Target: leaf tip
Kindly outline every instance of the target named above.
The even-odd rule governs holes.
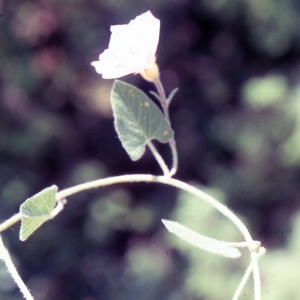
[[[161,219],[161,220],[165,227],[169,230],[170,225],[175,222],[173,221],[168,220],[164,219]]]
[[[23,237],[24,236],[20,234],[19,237],[20,241],[24,242],[27,238]]]

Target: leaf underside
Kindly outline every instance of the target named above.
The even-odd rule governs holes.
[[[240,252],[236,247],[230,246],[225,242],[216,240],[202,235],[184,226],[177,222],[173,221],[166,220],[162,220],[163,223],[169,231],[185,241],[196,247],[209,252],[230,258],[237,258],[241,256]]]
[[[166,143],[173,138],[174,133],[161,111],[153,101],[144,93],[142,91],[131,85],[118,80],[116,80],[113,86],[111,96],[111,100],[116,130],[119,138],[120,138],[122,145],[132,160],[138,160],[143,155],[146,146],[150,141],[155,139],[162,143]]]

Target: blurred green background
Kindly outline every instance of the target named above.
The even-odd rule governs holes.
[[[179,156],[178,178],[196,185],[214,195],[242,217],[255,238],[262,241],[268,252],[261,260],[263,300],[298,300],[300,293],[299,279],[300,221],[299,207],[300,189],[300,42],[299,20],[300,5],[298,0],[68,0],[2,1],[0,7],[0,217],[3,221],[18,211],[20,204],[28,197],[53,184],[61,189],[80,183],[108,176],[139,173],[161,174],[160,169],[148,151],[139,162],[131,162],[121,145],[114,130],[109,98],[112,80],[103,80],[90,65],[108,45],[111,25],[127,23],[138,15],[149,10],[161,21],[161,33],[157,56],[163,82],[167,92],[178,86],[180,90],[171,104],[171,118],[176,134]],[[241,240],[241,236],[231,223],[198,199],[169,187],[151,184],[125,184],[82,193],[69,198],[64,211],[54,220],[45,224],[26,243],[18,240],[19,223],[2,234],[21,274],[37,300],[81,300],[112,299],[167,300],[196,299],[216,300],[231,299],[249,259],[247,254],[235,261],[218,257],[194,248],[167,233],[160,220],[164,218],[176,220],[203,234],[224,240]],[[10,300],[23,298],[0,263],[0,298]],[[154,87],[137,76],[130,75],[123,78],[147,92]],[[253,299],[252,281],[250,279],[240,299]],[[166,159],[170,163],[169,149],[164,145],[157,145]]]

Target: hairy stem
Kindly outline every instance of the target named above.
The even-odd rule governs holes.
[[[247,228],[237,216],[224,205],[219,202],[214,198],[210,196],[202,191],[188,184],[176,179],[165,176],[157,176],[142,174],[135,174],[133,175],[125,175],[106,178],[93,181],[86,183],[81,184],[61,191],[57,193],[57,197],[62,199],[85,190],[101,187],[119,183],[140,182],[147,182],[162,183],[168,185],[173,186],[186,191],[200,198],[210,204],[225,216],[233,222],[242,234],[247,242],[252,242],[253,240]]]
[[[29,290],[21,278],[17,271],[16,267],[15,267],[7,249],[6,248],[3,242],[1,235],[0,236],[0,257],[4,262],[6,266],[9,273],[19,288],[21,292],[26,300],[34,300],[34,299]]]
[[[252,252],[251,255],[251,260],[253,271],[252,269],[253,274],[254,286],[255,300],[261,300],[261,284],[259,268],[258,263],[259,254],[256,252]]]
[[[164,175],[166,175],[170,173],[170,172],[165,162],[155,147],[152,142],[148,142],[147,144],[153,155],[157,161],[160,166],[162,170]]]
[[[252,271],[253,271],[253,261],[251,261],[245,272],[241,281],[232,299],[233,300],[238,300],[239,297],[247,281],[250,276]],[[255,298],[255,300],[259,300],[261,298]]]
[[[16,214],[7,220],[5,221],[1,224],[0,225],[0,232],[1,232],[7,229],[13,225],[21,220],[21,215],[22,214],[18,213]]]
[[[172,177],[177,172],[178,164],[178,155],[176,145],[176,143],[174,139],[170,141],[169,140],[169,145],[171,150],[173,162],[171,172],[170,170],[169,176]]]

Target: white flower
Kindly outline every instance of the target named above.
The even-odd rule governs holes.
[[[102,77],[106,79],[118,78],[131,73],[142,73],[147,69],[151,68],[155,62],[155,56],[159,38],[160,25],[160,21],[152,15],[153,14],[149,11],[139,16],[138,16],[127,25],[121,25],[111,26],[111,37],[108,48],[99,56],[99,60],[91,63],[96,69],[97,73],[102,74]]]

